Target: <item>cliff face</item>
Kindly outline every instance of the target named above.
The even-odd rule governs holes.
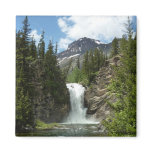
[[[67,116],[69,112],[70,108],[69,99],[69,95],[67,90],[66,94],[67,98],[63,98],[65,99],[63,100],[67,102],[62,103],[55,100],[54,99],[51,94],[52,93],[48,93],[45,95],[43,94],[43,90],[40,84],[37,89],[37,93],[38,93],[34,103],[35,107],[35,118],[42,121],[46,123],[55,122],[62,122]]]
[[[36,80],[33,80],[35,88],[34,103],[34,114],[35,120],[40,120],[46,123],[57,122],[62,122],[67,116],[69,112],[70,108],[70,98],[68,90],[66,87],[67,86],[62,86],[59,88],[58,89],[62,89],[62,95],[61,93],[58,99],[54,97],[53,96],[50,90],[45,89],[45,86],[43,86],[42,81],[44,72],[43,69],[44,69],[42,65],[40,60],[37,60],[34,64],[35,69],[34,71]],[[58,90],[56,91],[60,92]]]
[[[87,116],[91,118],[95,118],[96,120],[101,121],[104,119],[106,119],[109,114],[112,114],[112,108],[110,107],[110,103],[114,103],[116,100],[116,98],[114,94],[110,94],[107,88],[108,84],[110,84],[110,80],[112,79],[114,72],[114,66],[120,66],[120,60],[121,56],[116,56],[106,61],[104,66],[99,70],[99,73],[96,77],[94,81],[89,88],[86,89],[85,94],[85,105],[88,109],[87,110]]]

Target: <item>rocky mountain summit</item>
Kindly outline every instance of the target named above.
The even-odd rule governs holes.
[[[111,43],[107,44],[105,44],[101,42],[98,40],[93,39],[85,37],[81,38],[75,41],[70,44],[69,45],[67,49],[67,50],[64,51],[58,54],[58,58],[60,58],[69,57],[73,55],[80,54],[80,55],[85,53],[88,49],[88,51],[92,49],[98,48],[99,50],[99,48],[103,50],[103,52],[108,53],[110,51],[111,47]]]
[[[119,55],[116,56],[106,61],[104,66],[99,70],[99,74],[96,77],[94,81],[89,88],[86,89],[85,94],[85,105],[88,109],[87,108],[87,113],[88,117],[93,118],[94,118],[99,121],[101,121],[107,118],[108,115],[112,113],[112,109],[110,105],[110,104],[115,102],[116,100],[115,94],[110,94],[107,88],[108,85],[113,77],[114,71],[113,67],[118,66],[120,66],[120,60],[121,56]]]
[[[72,58],[72,62],[73,66],[74,67],[78,58],[79,58],[80,62],[80,64],[82,64],[83,58],[83,56],[85,52],[90,50],[93,49],[97,48],[98,49],[102,49],[102,50],[105,54],[109,54],[111,50],[112,46],[112,43],[105,44],[101,42],[98,40],[93,39],[85,37],[81,38],[75,41],[70,44],[69,45],[67,49],[68,50],[66,50],[62,52],[57,55],[58,59],[58,62],[61,68],[63,68],[67,66],[67,63],[68,65],[70,61]]]

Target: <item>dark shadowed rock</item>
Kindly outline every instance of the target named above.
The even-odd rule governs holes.
[[[35,87],[34,109],[34,116],[36,120],[40,120],[46,123],[55,122],[62,122],[67,116],[69,112],[70,108],[70,98],[68,90],[65,85],[64,92],[60,95],[60,99],[62,97],[63,100],[58,101],[58,100],[54,98],[49,90],[45,89],[41,82],[44,82],[40,79],[43,79],[44,69],[40,59],[38,59],[33,63],[35,68],[34,70],[36,79],[34,80],[33,81]]]

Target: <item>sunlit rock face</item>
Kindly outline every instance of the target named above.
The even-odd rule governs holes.
[[[98,74],[95,78],[94,82],[92,82],[91,87],[89,87],[85,90],[84,99],[84,104],[86,108],[87,106],[87,112],[86,112],[88,117],[101,121],[105,119],[111,114],[113,113],[113,110],[110,105],[111,104],[117,101],[117,99],[114,93],[110,93],[108,89],[108,85],[110,84],[114,74],[114,66],[118,66],[117,67],[121,65],[120,58],[121,60],[121,55],[118,55],[106,61],[104,66],[100,69]]]

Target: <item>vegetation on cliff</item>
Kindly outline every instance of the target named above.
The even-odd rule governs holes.
[[[85,55],[84,53],[84,58],[82,67],[81,70],[78,62],[77,65],[70,74],[67,75],[67,81],[72,83],[73,82],[80,83],[84,85],[84,86],[88,86],[93,81],[95,77],[98,73],[99,69],[103,66],[106,59],[106,55],[104,55],[102,50],[96,49],[94,50],[86,51]],[[79,60],[78,61],[79,63]]]
[[[120,44],[120,49],[119,51],[122,55],[121,62],[121,66],[115,68],[114,76],[108,88],[110,92],[115,94],[117,98],[117,101],[111,105],[114,111],[114,116],[108,117],[103,123],[107,130],[109,135],[114,136],[135,136],[136,134],[136,36],[134,39],[132,35],[133,34],[132,29],[132,25],[129,19],[128,18],[128,23],[126,24],[127,34],[127,38],[122,37]]]

